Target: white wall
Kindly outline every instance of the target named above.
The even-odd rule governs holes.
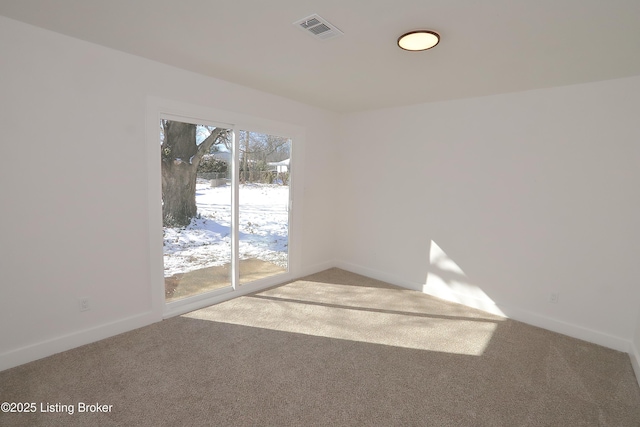
[[[277,97],[163,65],[32,27],[0,16],[0,120],[2,159],[0,170],[1,203],[0,218],[0,370],[39,357],[158,320],[151,312],[151,288],[149,274],[148,190],[145,127],[147,100],[150,95],[295,125],[305,128],[304,146],[295,171],[302,188],[304,206],[296,205],[297,212],[303,212],[299,273],[315,270],[333,259],[332,210],[325,202],[335,186],[325,167],[334,156],[336,115]],[[90,296],[92,310],[79,313],[77,298]]]
[[[640,303],[640,228],[637,223],[640,216],[640,125],[640,77],[482,98],[427,104],[346,115],[342,120],[344,141],[341,145],[342,218],[337,245],[342,266],[444,297],[485,308],[492,304],[511,317],[628,352]],[[548,300],[550,293],[560,293],[557,305]],[[446,254],[436,251],[432,241]]]

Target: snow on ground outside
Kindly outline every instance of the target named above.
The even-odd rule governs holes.
[[[209,181],[199,180],[196,187],[196,201],[199,217],[193,219],[190,225],[184,228],[164,228],[164,276],[166,277],[202,268],[222,265],[231,261],[231,233],[230,229],[231,217],[230,205],[231,201],[231,185],[210,188]],[[239,187],[239,245],[240,259],[257,258],[286,268],[288,249],[288,209],[289,187],[275,184],[246,184]]]

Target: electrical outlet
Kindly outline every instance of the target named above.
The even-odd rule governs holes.
[[[549,295],[549,302],[552,303],[557,304],[559,299],[559,293],[555,292]]]
[[[89,298],[87,297],[83,297],[85,298],[80,298],[78,302],[79,302],[79,309],[82,313],[82,311],[86,311],[90,309]]]

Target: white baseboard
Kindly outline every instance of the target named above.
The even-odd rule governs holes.
[[[106,324],[49,339],[44,341],[16,349],[0,354],[0,371],[1,371],[81,346],[142,327],[156,322],[161,320],[155,313],[148,312]]]
[[[401,280],[394,276],[382,272],[358,265],[342,261],[336,261],[334,266],[338,268],[358,274],[395,285],[414,290],[422,291],[422,286],[412,282]]]
[[[464,295],[457,295],[458,298],[452,299],[435,293],[425,288],[424,284],[414,283],[399,279],[388,274],[350,263],[338,261],[336,267],[405,288],[419,291],[443,299],[451,301],[482,310],[493,314],[502,315],[514,320],[596,344],[619,351],[629,353],[630,341],[626,339],[552,318],[516,307],[497,304],[492,301],[481,300],[472,296]]]
[[[513,307],[508,307],[500,305],[500,307],[506,316],[512,319],[575,338],[603,346],[608,348],[627,353],[629,352],[630,341],[626,339],[595,330],[584,327],[545,316],[529,311]]]
[[[633,342],[630,346],[629,354],[631,361],[632,366],[634,371],[639,385],[640,385],[640,353],[638,349],[634,343]]]
[[[337,266],[336,261],[332,260],[310,266],[303,268],[296,272],[296,277],[302,277],[306,276],[326,270]]]

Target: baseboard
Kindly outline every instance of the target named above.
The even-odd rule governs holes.
[[[640,353],[638,349],[634,343],[632,343],[630,347],[629,354],[632,366],[636,376],[639,386],[640,384]]]
[[[332,260],[302,268],[295,273],[297,277],[302,277],[317,273],[331,268],[337,267],[336,261]]]
[[[512,319],[528,324],[585,341],[600,345],[611,349],[627,353],[629,353],[630,341],[626,339],[574,324],[551,318],[526,310],[514,307],[499,305],[499,306],[506,316]]]
[[[424,284],[409,282],[379,271],[338,260],[336,267],[405,288],[422,292],[440,298],[482,310],[494,314],[501,315],[531,325],[616,350],[629,353],[630,341],[626,339],[552,318],[516,307],[484,301],[467,295],[461,295],[456,299],[447,298],[429,291],[429,289],[425,289]]]
[[[403,281],[392,275],[383,272],[358,265],[342,261],[336,261],[334,264],[335,267],[358,274],[395,285],[405,288],[418,291],[422,291],[422,285],[407,281]]]
[[[139,328],[156,322],[160,320],[156,314],[148,312],[106,324],[87,329],[53,338],[37,343],[16,349],[0,354],[0,371],[14,367],[84,345]]]

